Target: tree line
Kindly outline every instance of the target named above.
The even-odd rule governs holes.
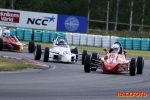
[[[131,9],[133,13],[132,16],[132,24],[138,24],[142,26],[142,24],[145,25],[150,25],[150,19],[149,21],[150,15],[149,8],[150,4],[150,0],[119,0],[119,4],[118,8],[117,7],[117,2],[118,0],[0,0],[0,8],[10,9],[21,10],[39,12],[49,13],[64,14],[78,16],[83,16],[87,17],[88,16],[88,12],[90,12],[89,17],[89,19],[96,20],[107,21],[108,3],[109,1],[109,22],[114,22],[116,21],[116,13],[118,9],[118,16],[118,17],[117,21],[123,23],[127,23],[129,24],[131,17]],[[102,22],[102,23],[93,22],[89,22],[89,28],[97,29],[101,29],[105,30],[106,28],[106,23]],[[118,25],[117,30],[129,30],[129,25]],[[109,30],[114,30],[114,24],[109,23]],[[139,30],[140,27],[138,26],[134,26],[133,25],[132,30]],[[145,27],[142,29],[146,30],[149,30],[149,27]],[[133,3],[133,8],[131,5],[132,1]]]

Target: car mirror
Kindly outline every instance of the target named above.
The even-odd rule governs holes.
[[[127,50],[124,50],[124,53],[127,53]]]
[[[106,52],[107,52],[107,48],[102,49]]]
[[[54,40],[56,39],[52,38],[52,42],[54,42]]]

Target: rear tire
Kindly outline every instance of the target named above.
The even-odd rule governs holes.
[[[29,53],[33,53],[35,49],[35,45],[34,41],[30,41],[28,47],[28,51]]]
[[[34,52],[35,60],[40,60],[42,52],[41,45],[37,44],[37,45]]]
[[[49,58],[49,47],[45,47],[44,54],[44,59],[43,60],[44,62],[48,62]]]
[[[137,60],[137,74],[142,74],[143,72],[144,62],[144,58],[142,57],[138,57]]]
[[[85,58],[84,67],[84,71],[86,72],[90,72],[91,62],[91,55],[87,55]]]
[[[3,48],[3,40],[4,39],[0,38],[0,52]]]
[[[88,53],[87,50],[83,50],[82,55],[82,65],[84,65],[85,58]]]
[[[135,76],[136,72],[135,73],[136,69],[136,59],[134,58],[132,58],[130,64],[130,69],[129,70],[130,76]]]
[[[79,49],[75,48],[71,50],[71,54],[72,53],[76,54],[76,62],[78,59],[78,50]]]
[[[99,57],[98,53],[92,53],[92,59],[98,60],[99,58]]]
[[[92,58],[91,59],[92,61],[90,62],[95,63],[97,62],[93,61],[95,60],[98,60],[99,58],[99,57],[98,53],[92,53]],[[96,71],[98,69],[96,68],[91,68],[91,71]],[[92,59],[95,59],[93,60]]]

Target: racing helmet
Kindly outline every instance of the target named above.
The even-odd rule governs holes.
[[[10,31],[6,29],[5,31],[4,29],[4,35],[6,36],[10,36]]]
[[[114,44],[111,46],[112,52],[118,53],[120,50],[120,46],[118,44]]]
[[[65,43],[65,41],[63,40],[61,40],[57,43],[60,45],[64,45]]]

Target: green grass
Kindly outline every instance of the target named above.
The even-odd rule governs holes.
[[[31,64],[29,64],[22,62],[14,61],[10,59],[4,58],[1,56],[0,57],[0,64],[1,62],[0,67],[0,71],[14,71],[24,69],[31,68],[35,68],[33,69],[39,68]]]
[[[150,51],[135,50],[127,50],[127,57],[135,57],[142,56],[146,59],[150,59]],[[105,53],[103,49],[104,48],[99,47],[85,46],[71,45],[69,46],[76,46],[81,53],[83,50],[87,50],[89,52],[96,52],[100,54],[104,55]],[[47,43],[35,42],[35,44],[41,44],[42,47],[52,47],[52,43]],[[26,41],[20,41],[23,43],[28,44],[28,42]]]

